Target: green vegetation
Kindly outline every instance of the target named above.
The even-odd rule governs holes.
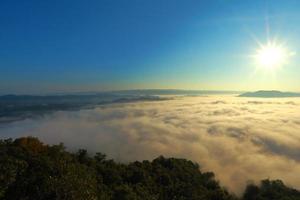
[[[238,198],[231,194],[225,189],[220,186],[218,182],[214,179],[214,174],[210,172],[202,173],[199,169],[198,164],[192,162],[184,159],[180,159],[159,157],[151,161],[135,162],[128,164],[115,163],[115,161],[106,159],[105,155],[98,153],[92,157],[84,150],[80,150],[76,153],[67,152],[62,144],[50,146],[42,143],[37,138],[28,137],[16,139],[0,140],[0,199],[19,200],[48,200],[52,199],[67,200],[97,200],[173,200],[234,200]],[[263,180],[261,186],[251,185],[247,187],[242,199],[247,200],[293,200],[300,199],[300,192],[287,187],[280,181]]]

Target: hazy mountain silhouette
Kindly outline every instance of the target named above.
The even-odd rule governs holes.
[[[287,92],[283,92],[274,90],[269,91],[265,90],[260,90],[262,91],[250,92],[244,93],[238,96],[241,97],[252,97],[269,98],[275,98],[292,97],[300,97],[300,93]]]
[[[78,95],[51,95],[47,96],[29,95],[8,95],[0,96],[0,123],[6,123],[44,115],[55,111],[66,111],[73,110],[88,109],[93,108],[99,105],[118,103],[125,103],[143,101],[157,101],[171,99],[169,98],[156,96],[144,95],[117,94],[112,93],[98,93],[100,94]]]

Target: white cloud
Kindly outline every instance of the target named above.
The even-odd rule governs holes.
[[[26,135],[33,135],[48,143],[55,143],[64,142],[67,147],[71,149],[85,148],[93,152],[99,151],[105,153],[110,157],[123,161],[127,161],[147,159],[152,159],[160,155],[182,157],[198,162],[204,170],[210,170],[215,172],[217,177],[223,185],[236,192],[242,191],[248,180],[256,181],[266,178],[282,179],[288,184],[300,189],[300,179],[296,177],[300,172],[300,111],[300,99],[296,98],[272,99],[258,99],[231,97],[184,97],[169,101],[149,102],[139,102],[123,104],[105,105],[92,110],[85,110],[70,112],[57,112],[40,119],[17,122],[0,128],[0,137],[16,137]]]

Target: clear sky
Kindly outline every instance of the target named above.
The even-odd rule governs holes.
[[[160,0],[25,0],[0,0],[0,93],[39,93],[63,91],[91,91],[125,89],[163,88],[221,90],[242,90],[275,89],[289,91],[300,91],[300,25],[300,0]],[[265,45],[269,39],[277,38],[277,43],[283,44],[294,55],[287,59],[283,66],[272,70],[261,70],[252,56],[259,48],[258,41]]]

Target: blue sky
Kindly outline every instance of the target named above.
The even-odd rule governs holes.
[[[300,16],[299,12],[300,1],[294,0],[243,0],[92,0],[87,1],[77,0],[29,0],[25,1],[9,0],[1,0],[0,8],[0,93],[35,93],[129,89],[165,88],[219,90],[246,90],[273,89],[295,91],[300,91],[300,72],[298,55],[300,38]],[[270,30],[269,38],[276,37],[280,43],[285,43],[287,48],[296,53],[285,66],[270,72],[258,70],[254,59],[250,57],[258,48],[254,38],[265,44],[268,38],[266,28],[267,24]]]

